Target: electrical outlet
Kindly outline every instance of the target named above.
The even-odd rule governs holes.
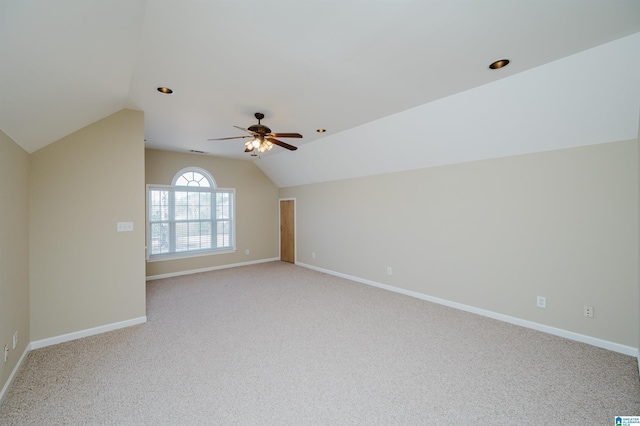
[[[387,275],[392,275],[393,271],[392,272],[392,267],[388,267],[387,270]]]
[[[8,359],[9,351],[9,346],[7,345],[5,345],[4,350],[4,362],[6,363]]]
[[[18,341],[18,331],[15,331],[13,335],[13,338],[12,343],[13,349],[15,349],[17,345]]]
[[[537,307],[542,308],[546,308],[546,297],[542,296],[537,296]]]
[[[316,254],[317,253],[313,252],[311,254],[312,259],[315,259],[316,258]]]
[[[584,305],[584,316],[589,318],[593,318],[594,314],[594,309],[592,306]]]
[[[250,249],[246,249],[245,252],[246,255],[249,255],[250,253]]]

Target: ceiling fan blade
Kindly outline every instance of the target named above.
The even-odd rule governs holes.
[[[234,125],[233,127],[234,127],[241,130],[251,134],[253,135],[257,134],[256,133],[244,128],[237,126]]]
[[[293,146],[273,138],[269,137],[268,137],[265,139],[277,145],[287,149],[290,150],[297,150],[297,147]]]
[[[237,137],[233,137],[221,138],[217,138],[207,139],[207,141],[223,140],[238,139],[245,138],[249,138],[253,136],[239,136]]]
[[[271,133],[267,135],[269,136],[276,137],[295,138],[300,138],[304,137],[300,134],[298,133]]]

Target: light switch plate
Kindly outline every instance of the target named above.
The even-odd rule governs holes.
[[[133,231],[133,222],[117,222],[117,232],[129,232]]]

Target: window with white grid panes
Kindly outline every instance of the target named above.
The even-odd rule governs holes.
[[[233,237],[234,223],[234,189],[217,189],[214,181],[210,174],[202,169],[188,168],[180,171],[174,178],[172,186],[148,185],[148,246],[150,259],[182,257],[182,255],[205,254],[235,250]]]

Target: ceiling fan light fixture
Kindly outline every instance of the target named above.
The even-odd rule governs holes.
[[[173,90],[167,87],[158,87],[157,90],[158,91],[161,93],[166,94],[172,94],[173,92]]]
[[[320,128],[316,130],[318,133],[322,133],[326,132],[326,129]]]

